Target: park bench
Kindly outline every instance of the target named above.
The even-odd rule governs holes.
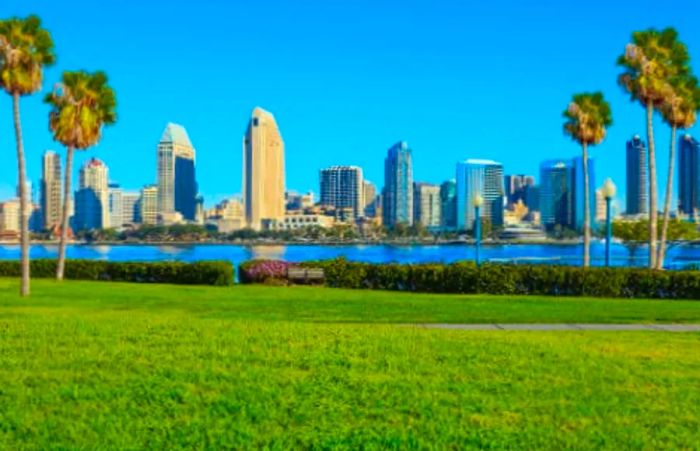
[[[291,267],[287,269],[287,279],[290,283],[305,284],[321,284],[325,279],[324,269],[320,268],[311,268]]]

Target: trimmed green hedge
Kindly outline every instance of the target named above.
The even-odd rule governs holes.
[[[348,261],[344,259],[300,263],[304,266],[324,268],[327,287],[442,293],[517,295],[581,296],[621,298],[700,299],[700,271],[651,271],[646,269],[593,267],[588,269],[570,266],[534,265],[482,264],[479,268],[472,262],[460,262],[449,264],[373,264]]]
[[[227,286],[233,284],[233,266],[231,262],[225,261],[204,261],[192,263],[174,262],[115,262],[92,260],[66,260],[65,278],[79,280],[96,280],[129,282]],[[31,261],[31,276],[35,278],[55,278],[57,260],[40,259]],[[20,277],[20,261],[0,261],[0,277]]]

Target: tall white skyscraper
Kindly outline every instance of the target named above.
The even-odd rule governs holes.
[[[195,173],[195,150],[184,127],[169,122],[166,127],[158,144],[157,159],[158,214],[165,215],[180,213],[185,220],[194,221],[196,210],[196,199],[198,192]]]
[[[79,183],[79,188],[75,195],[75,203],[74,226],[75,230],[86,230],[107,228],[110,226],[109,207],[108,168],[100,159],[92,158],[83,165],[80,170]]]
[[[243,194],[245,217],[247,226],[255,230],[260,230],[266,220],[283,220],[285,215],[285,182],[284,143],[273,115],[257,106],[253,111],[243,140]]]
[[[42,172],[41,185],[40,204],[43,222],[43,228],[49,230],[60,225],[62,208],[62,176],[60,156],[52,151],[46,151],[42,158]]]

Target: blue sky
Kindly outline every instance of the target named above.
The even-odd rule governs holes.
[[[46,73],[44,91],[50,90],[64,69],[106,70],[117,93],[119,122],[105,131],[101,144],[78,156],[77,165],[93,155],[107,162],[112,180],[131,190],[155,181],[156,144],[167,121],[184,124],[196,149],[200,189],[208,204],[241,191],[241,141],[250,112],[258,104],[275,115],[286,143],[287,189],[318,191],[318,169],[333,164],[362,165],[369,180],[383,184],[383,157],[390,144],[406,139],[414,150],[414,179],[436,183],[454,177],[456,161],[468,158],[490,158],[504,162],[506,173],[538,174],[540,160],[575,156],[581,150],[563,135],[561,114],[574,92],[602,90],[612,105],[615,122],[605,143],[593,149],[599,185],[609,175],[624,193],[624,143],[633,133],[644,133],[644,114],[616,85],[616,57],[622,52],[633,30],[674,25],[689,47],[696,71],[700,69],[700,6],[695,1],[612,1],[564,2],[559,1],[315,0],[301,1],[148,0],[98,1],[90,0],[2,0],[0,17],[38,13],[54,37],[59,62]],[[41,153],[47,148],[64,152],[47,130],[47,107],[41,103],[42,93],[22,100],[22,115],[30,178],[38,183]],[[11,196],[16,182],[16,162],[9,96],[0,95],[0,199]],[[660,185],[665,180],[669,132],[657,118]]]

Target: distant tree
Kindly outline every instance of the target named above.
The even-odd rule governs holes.
[[[72,164],[75,149],[84,150],[97,144],[101,138],[103,126],[116,123],[116,96],[114,90],[109,86],[106,74],[102,72],[89,73],[84,71],[63,72],[62,82],[57,84],[53,92],[46,96],[45,102],[51,106],[49,117],[49,127],[53,134],[55,140],[65,145],[67,149],[64,182],[64,191],[60,243],[56,276],[57,280],[63,280],[64,272],[70,198],[71,194]]]
[[[649,157],[649,210],[650,214],[649,231],[649,267],[654,270],[657,266],[657,219],[658,213],[656,160],[653,127],[653,114],[664,102],[668,93],[667,86],[674,78],[687,76],[689,72],[689,56],[686,46],[678,40],[678,32],[671,27],[660,31],[653,29],[634,32],[632,36],[632,42],[626,46],[624,54],[618,58],[618,65],[623,67],[624,71],[618,78],[618,83],[629,93],[632,100],[640,103],[646,109],[646,123]]]
[[[630,260],[632,261],[639,247],[643,245],[646,241],[649,226],[647,220],[638,220],[636,221],[614,221],[612,227],[613,236],[621,240],[624,246],[627,248],[630,255]],[[696,240],[700,235],[696,224],[675,218],[669,221],[668,226],[668,249],[681,242]]]
[[[33,15],[24,19],[16,17],[0,21],[0,85],[12,98],[14,125],[15,131],[20,207],[21,278],[20,296],[28,296],[30,291],[29,243],[30,245],[29,218],[30,212],[27,185],[26,167],[20,115],[20,97],[30,95],[39,91],[42,87],[44,67],[54,64],[55,59],[53,42],[49,32],[41,26],[41,20]]]
[[[590,197],[590,180],[588,162],[588,150],[589,146],[601,144],[606,135],[606,128],[612,125],[612,115],[610,106],[601,92],[575,94],[563,114],[566,120],[564,124],[564,132],[581,145],[582,150],[584,185],[584,225],[583,229],[584,243],[583,267],[590,267],[590,246],[591,224]]]

